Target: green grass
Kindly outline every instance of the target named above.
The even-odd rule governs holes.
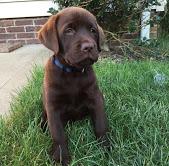
[[[90,121],[86,119],[82,121],[67,125],[66,130],[69,140],[69,147],[72,157],[71,165],[74,166],[135,166],[169,166],[169,64],[164,62],[146,61],[148,62],[125,62],[117,65],[110,60],[104,60],[99,62],[95,66],[99,84],[105,96],[105,109],[109,120],[111,143],[111,151],[106,155],[104,151],[95,139]],[[14,99],[11,108],[13,114],[8,120],[0,119],[0,166],[49,166],[53,164],[48,154],[51,144],[49,132],[43,133],[40,128],[39,123],[39,119],[42,108],[41,94],[42,88],[43,71],[41,67],[36,67],[33,72],[32,77],[29,81],[28,85],[19,93],[17,98]],[[166,79],[163,85],[154,84],[154,76],[156,71],[165,74]]]

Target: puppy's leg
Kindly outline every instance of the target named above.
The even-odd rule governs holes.
[[[106,115],[104,111],[104,106],[102,94],[99,92],[95,100],[94,110],[92,111],[91,118],[93,123],[94,129],[95,134],[98,139],[102,142],[104,146],[108,147],[109,145],[109,141],[106,135],[106,133],[108,130],[107,120]]]
[[[62,164],[63,166],[67,166],[69,164],[70,158],[68,150],[67,141],[66,137],[64,133],[64,129],[63,124],[61,120],[59,112],[55,112],[57,111],[52,108],[50,108],[47,110],[47,114],[49,129],[52,137],[53,143],[51,153],[53,159],[57,162],[63,163]]]

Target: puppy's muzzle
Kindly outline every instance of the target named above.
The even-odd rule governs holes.
[[[79,65],[84,67],[87,66],[93,65],[93,64],[99,59],[94,57],[90,58],[91,57],[87,58],[79,62]]]
[[[91,52],[94,48],[95,47],[94,43],[90,42],[85,42],[81,44],[81,51],[86,53]]]
[[[87,42],[83,42],[81,45],[81,51],[84,55],[85,56],[87,57],[85,58],[81,61],[80,61],[79,65],[86,66],[91,65],[97,61],[98,59],[97,53],[95,52],[96,50],[95,51],[96,47],[95,49],[96,46],[94,42],[88,41]]]

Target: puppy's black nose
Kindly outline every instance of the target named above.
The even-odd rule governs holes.
[[[90,52],[94,47],[94,43],[90,42],[85,42],[81,44],[81,51],[86,52]]]

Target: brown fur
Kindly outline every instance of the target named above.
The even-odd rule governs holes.
[[[99,29],[95,17],[91,13],[84,9],[76,7],[71,7],[63,10],[57,14],[51,17],[39,32],[39,38],[43,44],[54,52],[54,56],[49,59],[45,68],[45,72],[43,90],[43,99],[44,109],[42,126],[47,120],[53,142],[51,154],[54,160],[63,164],[61,165],[67,166],[70,161],[70,156],[68,151],[67,140],[64,130],[64,126],[69,120],[73,121],[83,119],[86,115],[90,116],[93,123],[95,136],[103,141],[107,141],[105,136],[107,131],[107,123],[106,116],[104,112],[104,103],[102,93],[101,93],[97,84],[96,77],[92,67],[92,64],[97,61],[100,49],[100,44]],[[57,66],[53,64],[53,58],[57,57],[61,63],[69,67],[73,66],[80,70],[79,71],[73,72],[66,72]],[[85,72],[81,72],[83,68]]]

